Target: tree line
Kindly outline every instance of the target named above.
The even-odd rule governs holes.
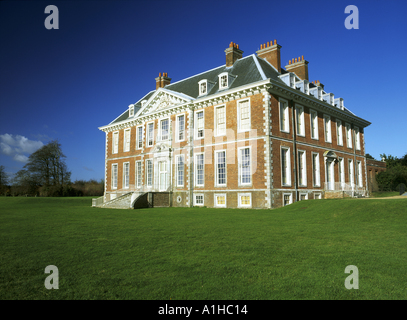
[[[104,191],[104,180],[97,181],[92,179],[88,181],[81,180],[71,181],[71,173],[68,169],[65,160],[66,156],[62,152],[60,143],[57,141],[51,141],[30,155],[27,164],[15,174],[14,178],[10,179],[6,173],[4,166],[0,166],[0,194],[4,195],[19,196],[25,195],[26,196],[102,196]]]
[[[376,179],[380,191],[399,191],[403,184],[406,191],[407,189],[407,152],[402,158],[398,158],[391,155],[381,154],[380,156],[386,163],[386,171],[381,172],[377,174]]]

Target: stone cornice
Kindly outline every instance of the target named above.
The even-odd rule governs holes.
[[[277,83],[276,81],[271,80],[273,90],[270,91],[270,93],[276,92],[280,95],[284,95],[287,99],[295,100],[300,104],[313,108],[319,111],[325,112],[330,115],[333,115],[345,120],[346,119],[351,122],[357,124],[363,128],[369,126],[371,123],[355,115],[352,115],[338,108],[307,94],[299,91],[296,89],[289,87],[284,84]]]
[[[110,132],[123,129],[141,124],[148,121],[184,111],[189,110],[193,110],[210,106],[224,103],[253,95],[267,91],[271,86],[269,79],[243,86],[207,97],[202,97],[190,102],[188,102],[164,109],[132,119],[124,120],[118,123],[107,125],[99,128],[99,130],[106,132]]]

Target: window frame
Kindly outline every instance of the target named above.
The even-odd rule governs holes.
[[[280,131],[286,133],[290,133],[289,116],[289,110],[288,101],[280,98],[279,101],[279,121]],[[286,124],[284,128],[282,126],[282,112],[286,118]],[[284,108],[283,113],[282,111],[283,107]],[[285,109],[284,107],[285,105]]]
[[[219,90],[227,89],[229,86],[229,76],[227,72],[222,72],[222,73],[218,75],[219,86]],[[222,85],[222,78],[225,77],[226,77],[226,85]]]
[[[176,169],[176,186],[179,187],[184,187],[185,183],[184,184],[185,178],[185,156],[182,154],[178,155],[176,155],[175,160],[176,166],[175,171]],[[179,184],[180,179],[180,175],[179,166],[180,166],[179,159],[182,159],[182,184]]]
[[[352,140],[352,131],[351,124],[347,123],[345,123],[346,130],[346,134],[347,148],[348,148],[352,149],[353,145]]]
[[[318,120],[318,113],[316,110],[310,109],[310,125],[311,135],[311,139],[318,140],[319,140]],[[313,123],[313,114],[315,114],[315,122],[317,123]],[[314,128],[315,130],[312,129]]]
[[[194,124],[195,129],[194,130],[195,134],[194,136],[194,140],[197,140],[204,139],[205,133],[205,110],[201,109],[201,110],[194,111],[194,120],[195,126]],[[198,127],[198,114],[201,113],[202,113],[202,122],[203,124],[202,128]],[[199,130],[202,130],[202,136],[199,136]]]
[[[201,153],[195,153],[194,162],[194,185],[197,187],[204,187],[205,183],[205,157],[204,152],[199,152]],[[202,184],[198,184],[198,156],[202,156],[202,162],[203,160],[202,167]]]
[[[252,193],[238,193],[238,207],[241,208],[251,208],[252,206]],[[242,204],[242,197],[243,197],[248,195],[250,203],[248,204]]]
[[[123,163],[123,189],[129,189],[130,185],[130,161],[129,163],[128,161]],[[127,176],[126,173],[126,165],[127,167]],[[127,185],[126,183],[127,181]]]
[[[300,192],[299,195],[299,201],[303,201],[301,198],[302,195],[305,195],[305,199],[303,200],[308,200],[308,193],[302,192]]]
[[[185,124],[186,116],[184,112],[183,114],[176,115],[176,142],[180,142],[185,141],[186,135]],[[183,117],[183,121],[182,132],[183,136],[181,140],[180,138],[180,132],[181,134],[180,127],[180,118]]]
[[[125,129],[124,131],[123,148],[123,152],[128,152],[130,151],[131,135],[131,128],[127,128],[129,129]],[[126,133],[128,132],[128,137],[126,137]],[[126,145],[126,143],[128,145],[128,149]]]
[[[321,183],[320,164],[320,157],[319,153],[315,152],[312,152],[311,157],[312,155],[312,173],[313,183],[313,187],[321,187]],[[314,157],[316,154],[317,163],[314,164]],[[317,166],[317,168],[314,167]]]
[[[136,150],[141,150],[143,147],[143,125],[138,125],[140,126],[136,126]],[[139,132],[140,130],[141,128],[141,133]],[[141,147],[140,145],[141,143]]]
[[[299,150],[297,151],[298,161],[298,186],[301,187],[306,187],[307,185],[307,172],[306,155],[306,151],[304,150]],[[303,166],[301,171],[300,164],[300,157],[302,162],[303,160]],[[302,184],[300,183],[301,179],[299,178],[302,178],[303,182]]]
[[[286,147],[282,146],[280,148],[280,158],[281,178],[281,186],[287,187],[291,187],[292,183],[291,174],[291,162],[290,147]],[[284,168],[283,167],[283,150],[287,151],[286,152],[287,169],[286,167],[286,169],[287,183],[284,183],[283,178],[284,177],[283,172]]]
[[[142,186],[142,160],[136,160],[135,163],[135,184],[136,188],[141,188]]]
[[[215,127],[214,134],[215,137],[220,136],[225,136],[226,134],[226,119],[227,121],[226,112],[226,104],[222,104],[215,107],[214,108],[214,129]],[[224,111],[224,131],[222,132],[221,133],[219,129],[218,116],[218,109],[222,109],[223,107]]]
[[[297,105],[296,103],[295,107],[296,121],[296,125],[297,133],[296,131],[297,136],[300,136],[305,137],[305,124],[304,117],[305,119],[304,113],[305,115],[304,108],[302,105]],[[300,118],[300,124],[299,121],[298,121]],[[300,114],[298,114],[299,112],[300,110]]]
[[[328,115],[324,115],[324,130],[325,142],[330,143],[332,143],[332,132],[331,117]],[[327,120],[328,118],[328,122],[327,124]],[[328,130],[328,134],[327,132]]]
[[[118,153],[119,139],[119,131],[114,131],[116,132],[112,132],[112,154],[116,154]]]
[[[214,196],[214,207],[225,208],[227,207],[227,194],[225,193],[215,193]],[[218,197],[225,197],[225,203],[223,204],[218,204]]]
[[[361,150],[360,133],[359,127],[354,126],[355,143],[355,148],[360,151]]]
[[[194,205],[197,206],[204,206],[204,198],[205,198],[203,193],[194,193]],[[196,201],[198,196],[202,196],[202,203],[199,203]]]
[[[117,186],[118,180],[118,163],[113,163],[111,167],[111,189],[115,190],[116,189],[119,187]],[[116,173],[114,169],[114,168],[116,168]]]
[[[227,185],[227,154],[226,149],[221,149],[223,150],[216,150],[214,151],[215,161],[215,183],[215,187],[226,187]],[[221,154],[219,153],[224,153],[224,166],[225,164],[224,170],[225,170],[224,174],[224,178],[225,182],[223,183],[219,183],[219,171],[218,154]]]
[[[146,143],[147,147],[152,147],[154,144],[154,130],[155,122],[153,121],[146,123]],[[152,125],[152,129],[151,136],[150,135],[149,126]],[[151,145],[150,143],[151,141]]]
[[[342,146],[343,146],[343,130],[342,121],[338,119],[336,121],[336,125],[337,141],[337,145]]]
[[[363,187],[363,183],[362,166],[362,161],[358,160],[356,162],[356,174],[357,186],[359,187]]]
[[[349,183],[353,188],[354,182],[354,168],[353,159],[348,159],[348,175]]]
[[[247,132],[251,130],[251,106],[250,99],[244,99],[239,101],[238,102],[238,118],[237,116],[238,122],[238,133],[245,132]],[[249,114],[248,121],[248,128],[246,129],[242,129],[242,106],[244,103],[248,103],[248,116]]]
[[[150,158],[145,160],[145,183],[146,187],[151,188],[153,187],[154,183],[154,168],[153,159]],[[151,174],[149,171],[149,162],[151,165]],[[149,177],[151,178],[151,182],[149,181]],[[151,184],[148,183],[150,182]]]
[[[198,82],[199,92],[199,96],[206,95],[208,92],[208,86],[207,79],[204,79]],[[205,92],[202,92],[202,85],[205,85]]]
[[[251,186],[252,184],[252,157],[251,146],[245,146],[243,147],[239,147],[238,150],[238,185],[241,186]],[[249,151],[249,176],[250,182],[243,182],[243,174],[242,161],[241,152],[246,149],[250,150]]]
[[[293,203],[292,201],[293,197],[292,199],[292,194],[291,192],[289,193],[283,193],[282,196],[282,205],[283,207],[288,205],[292,204]],[[285,202],[285,196],[289,196],[289,203],[286,205]]]
[[[170,140],[170,135],[171,131],[170,128],[171,124],[170,117],[167,117],[159,119],[159,133],[160,141],[166,141]],[[165,139],[163,139],[163,135],[162,124],[165,121],[169,122],[168,123],[167,134],[167,138]]]

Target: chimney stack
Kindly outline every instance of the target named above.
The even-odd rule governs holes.
[[[281,72],[281,63],[280,52],[281,46],[277,44],[277,40],[274,40],[274,44],[273,45],[273,41],[267,42],[267,44],[261,44],[260,49],[261,50],[256,51],[257,56],[267,61],[277,69],[280,74]]]
[[[160,72],[159,75],[156,79],[155,77],[156,83],[156,91],[159,88],[164,88],[165,86],[170,84],[171,80],[172,79],[168,77],[168,73],[163,73],[162,76]]]
[[[285,66],[285,69],[289,72],[294,72],[300,79],[309,81],[308,68],[308,64],[309,62],[305,60],[303,56],[296,58],[289,61],[288,65]]]
[[[242,57],[243,51],[239,49],[239,45],[232,42],[231,42],[228,48],[226,50],[225,48],[226,58],[226,67],[232,67],[236,60],[243,58]]]
[[[321,84],[319,80],[316,80],[312,82],[315,86],[320,86],[324,91],[324,85],[322,83]]]

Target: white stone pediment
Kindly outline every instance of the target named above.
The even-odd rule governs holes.
[[[143,107],[139,114],[139,116],[145,115],[151,113],[165,109],[181,104],[191,101],[193,98],[186,95],[169,90],[161,88],[159,88],[153,95],[149,100]]]

